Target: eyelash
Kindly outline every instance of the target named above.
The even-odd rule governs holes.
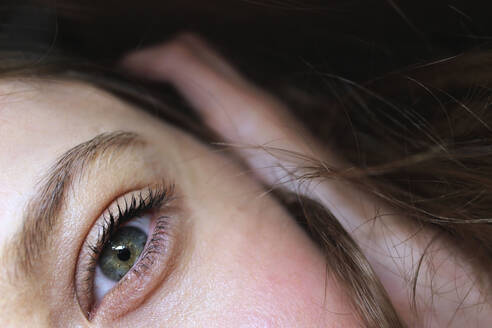
[[[101,225],[101,232],[95,245],[88,245],[92,253],[92,260],[90,266],[86,269],[90,272],[93,272],[97,265],[97,261],[102,250],[106,244],[117,230],[119,228],[125,223],[133,218],[138,217],[147,212],[158,209],[162,206],[165,201],[170,201],[168,195],[172,193],[171,189],[165,185],[161,185],[154,189],[148,188],[148,196],[144,197],[141,192],[140,194],[131,196],[130,205],[126,201],[123,210],[119,203],[116,204],[118,212],[115,216],[112,212],[108,210],[104,217],[104,221]],[[161,233],[165,231],[165,220],[161,220],[162,222],[157,223],[156,228],[159,227],[159,229],[154,229],[151,236],[149,236],[151,243],[155,238],[155,233]],[[142,261],[147,252],[144,251],[140,257],[139,262]],[[147,245],[145,251],[151,245]],[[165,219],[165,216],[158,219]]]
[[[130,270],[125,276],[134,273],[138,278],[153,266],[156,256],[166,249],[167,238],[164,237],[169,233],[169,227],[170,221],[168,216],[163,215],[157,216],[157,213],[174,199],[174,184],[159,183],[160,184],[146,188],[142,194],[142,191],[132,194],[129,201],[124,197],[118,199],[111,204],[102,216],[102,221],[98,225],[99,230],[95,242],[86,244],[90,258],[89,261],[82,266],[83,273],[86,277],[84,281],[85,291],[89,301],[85,309],[89,320],[93,316],[95,308],[98,304],[94,303],[94,275],[97,267],[100,254],[113,235],[128,221],[146,214],[150,214],[155,222],[149,232],[146,245],[139,258]],[[123,277],[121,281],[116,283],[115,289],[125,277]],[[116,210],[111,210],[112,207],[116,207]]]

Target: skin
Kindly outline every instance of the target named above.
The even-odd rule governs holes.
[[[13,96],[3,100],[0,114],[2,119],[1,146],[9,156],[2,156],[1,164],[2,208],[1,215],[2,245],[1,252],[5,252],[10,235],[20,229],[23,209],[36,188],[36,182],[59,155],[72,147],[101,133],[121,130],[139,133],[148,145],[144,151],[130,150],[116,155],[107,163],[90,170],[67,196],[67,204],[63,209],[63,223],[59,236],[59,248],[37,262],[43,269],[36,275],[36,283],[21,281],[12,284],[5,280],[9,266],[3,266],[1,293],[14,296],[8,302],[2,301],[0,321],[12,327],[34,322],[39,326],[56,325],[62,327],[91,325],[84,316],[73,293],[73,282],[79,251],[99,212],[118,195],[161,178],[172,179],[179,190],[181,206],[176,215],[184,222],[176,233],[181,251],[169,276],[136,308],[115,319],[101,309],[101,315],[93,317],[94,326],[144,327],[154,326],[177,327],[234,327],[281,327],[352,326],[356,322],[344,294],[332,279],[327,278],[325,300],[325,265],[320,252],[272,197],[265,195],[263,187],[236,163],[223,154],[215,152],[183,132],[163,123],[103,92],[83,84],[64,82],[41,83],[5,81],[1,84],[2,92],[19,94],[18,100]]]
[[[345,292],[326,270],[323,256],[282,207],[266,192],[264,185],[280,185],[317,199],[333,212],[361,247],[390,296],[399,313],[410,326],[453,327],[490,326],[490,308],[486,303],[478,311],[475,305],[485,297],[474,281],[472,267],[446,240],[440,239],[432,245],[433,257],[423,262],[424,275],[417,288],[421,317],[417,318],[410,309],[408,276],[434,232],[424,231],[411,238],[419,228],[397,215],[388,215],[368,224],[378,210],[391,214],[391,208],[354,187],[343,182],[315,181],[309,189],[291,179],[285,180],[285,168],[303,164],[257,147],[238,147],[237,152],[250,166],[246,169],[224,153],[216,152],[187,134],[97,89],[81,83],[7,80],[0,84],[0,141],[0,148],[4,155],[0,156],[0,254],[5,254],[11,236],[20,229],[23,209],[36,189],[36,182],[59,155],[67,150],[104,132],[127,131],[140,134],[147,144],[144,150],[128,150],[88,171],[71,191],[63,208],[63,226],[57,233],[60,247],[39,260],[41,268],[35,282],[6,280],[12,259],[3,256],[0,292],[11,296],[9,301],[0,300],[0,322],[13,327],[35,322],[36,326],[201,327],[359,327],[360,323]],[[99,215],[118,195],[154,182],[162,178],[174,181],[180,200],[175,213],[180,223],[174,232],[177,251],[167,276],[143,299],[134,301],[130,290],[116,300],[135,302],[135,307],[116,318],[104,307],[88,323],[74,295],[74,281],[80,250]],[[172,83],[202,115],[205,121],[228,142],[237,145],[277,147],[317,158],[337,167],[346,165],[337,155],[319,144],[305,129],[292,119],[282,103],[250,84],[202,41],[188,34],[157,48],[130,55],[122,62],[125,68],[148,77]],[[432,304],[428,302],[435,289],[441,291]]]

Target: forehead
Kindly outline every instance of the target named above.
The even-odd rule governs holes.
[[[18,80],[0,81],[0,246],[20,227],[23,211],[28,200],[34,192],[36,184],[58,156],[75,145],[88,140],[100,133],[106,131],[126,129],[132,130],[136,119],[142,118],[142,114],[123,102],[104,92],[84,84],[64,81]]]

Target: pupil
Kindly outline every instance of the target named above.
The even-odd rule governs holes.
[[[131,252],[127,249],[129,248],[124,248],[119,250],[118,251],[117,256],[119,260],[123,261],[127,261],[129,260],[131,256]]]

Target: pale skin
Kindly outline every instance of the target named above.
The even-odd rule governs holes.
[[[292,167],[292,161],[257,148],[239,147],[235,150],[251,166],[248,171],[225,153],[216,152],[185,132],[166,124],[102,91],[81,83],[62,81],[4,80],[0,85],[0,134],[0,245],[0,254],[7,252],[11,236],[20,230],[24,210],[29,199],[35,192],[39,179],[62,153],[103,133],[125,131],[138,134],[146,145],[118,152],[88,170],[69,191],[62,209],[62,225],[57,234],[57,247],[40,259],[35,284],[31,281],[12,281],[7,273],[15,260],[4,255],[0,278],[0,293],[11,297],[0,299],[0,321],[3,326],[19,327],[34,322],[36,326],[154,327],[358,327],[360,323],[345,292],[326,270],[323,255],[259,181],[276,186],[285,182],[285,168]],[[401,316],[411,326],[450,327],[487,327],[492,325],[489,305],[470,306],[484,299],[484,295],[473,282],[471,266],[443,239],[434,245],[435,256],[424,264],[424,275],[432,265],[438,269],[423,277],[417,290],[422,316],[418,321],[410,311],[408,276],[433,233],[425,230],[414,238],[408,238],[417,229],[398,215],[387,216],[373,224],[364,224],[379,211],[391,213],[391,208],[345,183],[317,181],[306,189],[290,180],[284,186],[319,200],[338,217],[341,223],[361,246]],[[343,160],[322,145],[290,117],[283,104],[245,80],[201,40],[191,36],[183,36],[160,47],[131,55],[123,62],[126,68],[149,77],[172,83],[203,116],[207,124],[234,146],[259,146],[277,147],[319,158],[336,167],[345,165]],[[97,218],[114,199],[126,192],[138,189],[162,179],[173,181],[177,189],[179,204],[175,214],[179,222],[172,248],[179,249],[166,276],[144,296],[136,296],[131,289],[109,295],[89,322],[81,309],[74,288],[80,251]],[[115,316],[111,306],[115,301],[134,304]],[[432,306],[428,305],[431,280],[440,293]]]

